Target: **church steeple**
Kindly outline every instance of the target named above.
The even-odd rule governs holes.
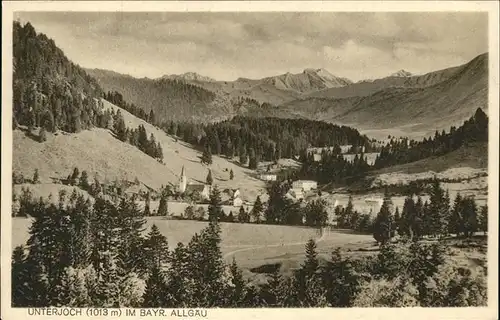
[[[185,174],[185,172],[184,165],[182,168],[180,177],[179,182],[179,191],[180,193],[184,193],[186,189],[187,183],[187,178]]]

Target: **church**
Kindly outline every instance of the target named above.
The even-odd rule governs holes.
[[[180,194],[189,194],[198,193],[203,199],[208,200],[210,196],[210,192],[211,190],[210,185],[206,184],[196,184],[190,183],[188,184],[184,166],[183,165],[179,181],[179,184],[178,189]]]

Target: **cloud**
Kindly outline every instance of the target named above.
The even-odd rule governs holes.
[[[340,76],[345,76],[355,80],[379,77],[400,69],[421,73],[464,63],[487,50],[487,15],[482,13],[427,13],[423,12],[407,13],[366,13],[312,12],[308,13],[282,12],[170,13],[137,13],[103,12],[99,13],[57,12],[23,12],[16,15],[22,21],[30,21],[36,29],[52,37],[71,59],[83,66],[105,68],[138,76],[158,77],[166,73],[176,73],[196,71],[217,79],[231,80],[240,77],[258,78],[286,72],[298,72],[308,67],[322,67]]]

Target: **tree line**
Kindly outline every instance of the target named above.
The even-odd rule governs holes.
[[[488,142],[488,117],[481,108],[478,108],[473,116],[467,120],[458,128],[452,126],[448,132],[442,131],[443,132],[436,131],[434,137],[425,138],[421,141],[409,140],[408,138],[396,139],[391,139],[388,145],[382,147],[379,155],[375,162],[374,167],[375,169],[412,162],[433,156],[440,156],[455,150],[469,143],[484,142]]]
[[[113,130],[119,140],[126,142],[136,147],[141,151],[145,153],[151,157],[161,162],[162,162],[163,158],[163,153],[161,145],[159,141],[157,143],[153,133],[151,133],[149,139],[148,137],[144,125],[140,125],[135,129],[131,129],[126,127],[123,116],[120,110],[115,113],[113,111]]]
[[[14,249],[12,260],[12,303],[14,307],[41,307],[54,306],[83,307],[299,307],[391,307],[414,306],[434,307],[453,306],[486,306],[486,284],[484,274],[472,274],[470,270],[447,262],[447,249],[440,243],[428,244],[414,242],[407,244],[384,244],[377,256],[352,258],[337,248],[328,259],[319,258],[314,240],[308,242],[305,249],[305,261],[289,276],[281,275],[277,268],[268,275],[266,283],[261,286],[252,285],[245,279],[235,260],[229,264],[223,260],[220,246],[222,241],[217,206],[209,205],[209,225],[185,244],[179,242],[174,249],[169,249],[167,237],[154,224],[146,234],[144,221],[133,199],[124,199],[117,205],[97,197],[94,203],[80,195],[67,199],[63,190],[59,195],[59,203],[39,202],[34,213],[34,219],[26,246],[19,246]]]
[[[335,208],[337,227],[351,229],[366,233],[372,233],[376,241],[380,244],[388,243],[396,234],[410,241],[418,241],[426,237],[442,239],[454,235],[458,237],[469,238],[479,231],[485,234],[488,230],[488,209],[487,205],[478,208],[476,202],[472,196],[463,196],[458,192],[452,205],[448,192],[442,189],[439,180],[434,179],[429,192],[429,201],[423,201],[419,195],[416,200],[412,194],[406,197],[401,212],[399,207],[394,208],[390,195],[386,190],[380,212],[365,214],[361,214],[354,209],[351,196],[345,209],[339,206]]]
[[[165,122],[161,125],[167,133],[178,137],[202,150],[207,163],[210,163],[211,155],[222,155],[229,158],[238,157],[240,163],[253,169],[262,161],[271,161],[283,158],[295,158],[302,154],[306,154],[307,147],[316,146],[320,147],[325,146],[348,144],[364,145],[369,146],[370,142],[366,136],[362,136],[358,131],[349,127],[330,124],[324,122],[301,119],[257,118],[237,116],[233,119],[209,124],[202,124],[190,122]]]
[[[129,112],[135,116],[153,125],[157,125],[156,116],[153,109],[148,113],[142,108],[132,103],[128,103],[128,102],[124,100],[122,94],[117,91],[109,91],[106,93],[104,93],[104,99],[121,108]]]
[[[297,174],[299,178],[315,180],[322,184],[335,183],[350,183],[359,180],[364,177],[371,171],[390,166],[412,162],[434,156],[440,156],[455,150],[469,143],[488,142],[488,117],[479,107],[474,116],[467,120],[459,128],[451,127],[449,133],[443,132],[436,132],[434,138],[426,138],[422,141],[409,140],[408,138],[393,139],[386,145],[381,147],[380,152],[373,165],[368,165],[363,152],[356,154],[352,162],[343,158],[339,145],[321,152],[321,160],[315,161],[313,153],[301,154],[300,159],[302,165]],[[414,190],[419,186],[412,185],[410,189]]]

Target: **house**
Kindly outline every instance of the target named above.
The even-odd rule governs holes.
[[[267,174],[262,174],[260,175],[260,179],[266,181],[276,181],[277,179],[277,175],[275,174],[265,173]]]
[[[379,212],[381,207],[383,203],[383,199],[379,198],[368,198],[364,200],[367,206],[367,210],[373,214],[375,214]]]
[[[204,200],[208,200],[210,197],[210,189],[211,191],[210,185],[204,184],[187,184],[185,190],[184,194],[185,193],[190,194],[194,194],[196,193],[200,195]]]
[[[308,180],[297,180],[292,183],[292,189],[296,189],[304,191],[309,191],[313,189],[317,189],[317,183],[316,181]]]
[[[229,188],[228,193],[230,197],[230,202],[233,206],[238,207],[242,205],[243,204],[243,200],[241,198],[241,194],[239,189],[230,189]]]
[[[297,200],[304,199],[304,194],[302,190],[303,189],[295,189],[293,188],[289,190],[289,192],[292,197]]]

